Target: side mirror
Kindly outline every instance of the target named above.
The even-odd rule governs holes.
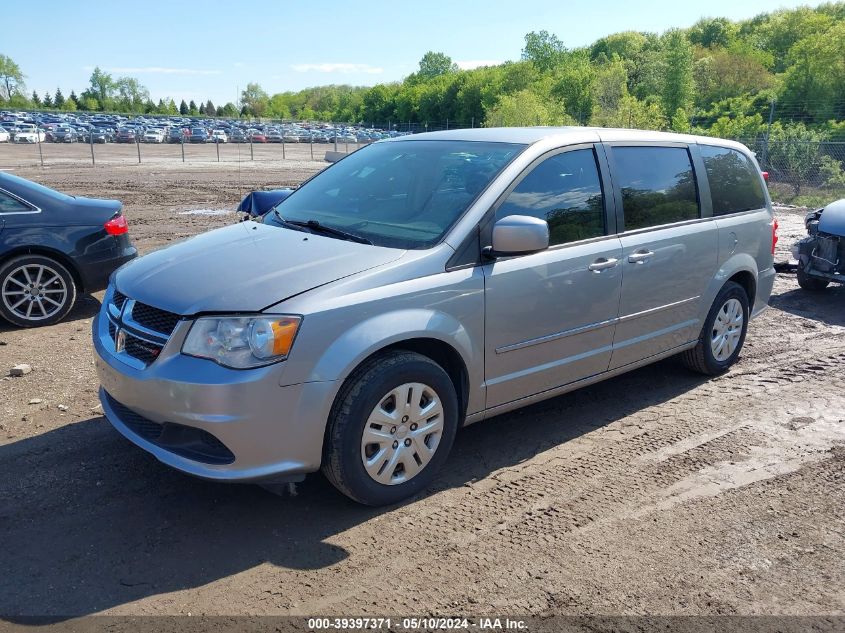
[[[518,215],[512,215],[499,219],[494,225],[492,235],[492,248],[487,249],[486,254],[492,257],[524,254],[536,252],[547,249],[549,245],[549,232],[548,223],[544,220],[530,216]]]

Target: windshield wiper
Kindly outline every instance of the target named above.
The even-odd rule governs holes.
[[[319,221],[312,219],[306,221],[292,220],[287,220],[280,217],[277,211],[276,215],[284,222],[294,226],[307,228],[314,232],[318,232],[339,237],[346,240],[369,245],[373,245],[370,240],[361,236],[346,232],[340,229],[322,224]]]

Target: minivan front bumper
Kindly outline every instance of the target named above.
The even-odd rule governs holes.
[[[331,381],[279,386],[284,363],[248,370],[232,370],[207,360],[182,355],[179,351],[190,324],[182,321],[158,358],[144,368],[128,364],[115,353],[105,314],[102,310],[92,325],[97,371],[101,386],[100,397],[106,418],[121,434],[168,466],[204,479],[237,482],[277,481],[294,480],[319,469],[325,427],[336,385]]]

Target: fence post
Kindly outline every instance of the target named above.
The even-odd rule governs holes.
[[[764,140],[762,151],[762,156],[761,167],[765,170],[767,169],[767,165],[769,144],[770,133],[774,115],[775,105],[775,101],[773,98],[771,102],[769,117],[766,134]]]
[[[250,137],[250,160],[253,161],[254,161],[253,141],[252,136],[251,134]]]
[[[185,137],[184,133],[182,133],[181,138],[181,148],[182,162],[185,163],[185,152],[184,148],[185,142]]]
[[[309,135],[310,154],[312,162],[314,160],[313,145],[313,135]]]
[[[94,144],[93,139],[93,131],[89,129],[89,137],[91,156],[92,162],[92,166],[96,165],[95,164]]]
[[[39,128],[36,125],[36,138],[38,145],[39,152],[40,162],[42,169],[44,166],[43,153],[41,145],[41,141],[40,137],[41,133]]]
[[[283,135],[282,140],[282,148],[283,160],[287,159],[286,158],[286,153],[284,137]]]
[[[136,145],[138,156],[138,163],[141,164],[140,140],[136,134]]]
[[[220,151],[219,149],[220,145],[219,138],[218,141],[214,144],[216,145],[217,159],[218,164],[220,161]]]
[[[471,120],[471,128],[475,129],[474,128],[474,117],[472,117]]]

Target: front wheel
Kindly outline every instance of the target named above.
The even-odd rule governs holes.
[[[682,360],[689,369],[707,375],[718,375],[728,370],[736,361],[744,344],[750,312],[749,299],[744,288],[735,282],[727,282],[720,291],[713,303],[706,319],[696,346],[682,354]]]
[[[421,491],[429,485],[448,456],[458,425],[458,400],[453,383],[443,368],[427,357],[398,349],[375,357],[357,370],[344,386],[332,411],[324,449],[323,472],[335,487],[354,500],[367,505],[379,506],[394,503]]]
[[[807,274],[803,265],[799,262],[796,273],[799,286],[803,289],[814,292],[824,290],[829,285],[829,281],[824,279],[820,279]]]

